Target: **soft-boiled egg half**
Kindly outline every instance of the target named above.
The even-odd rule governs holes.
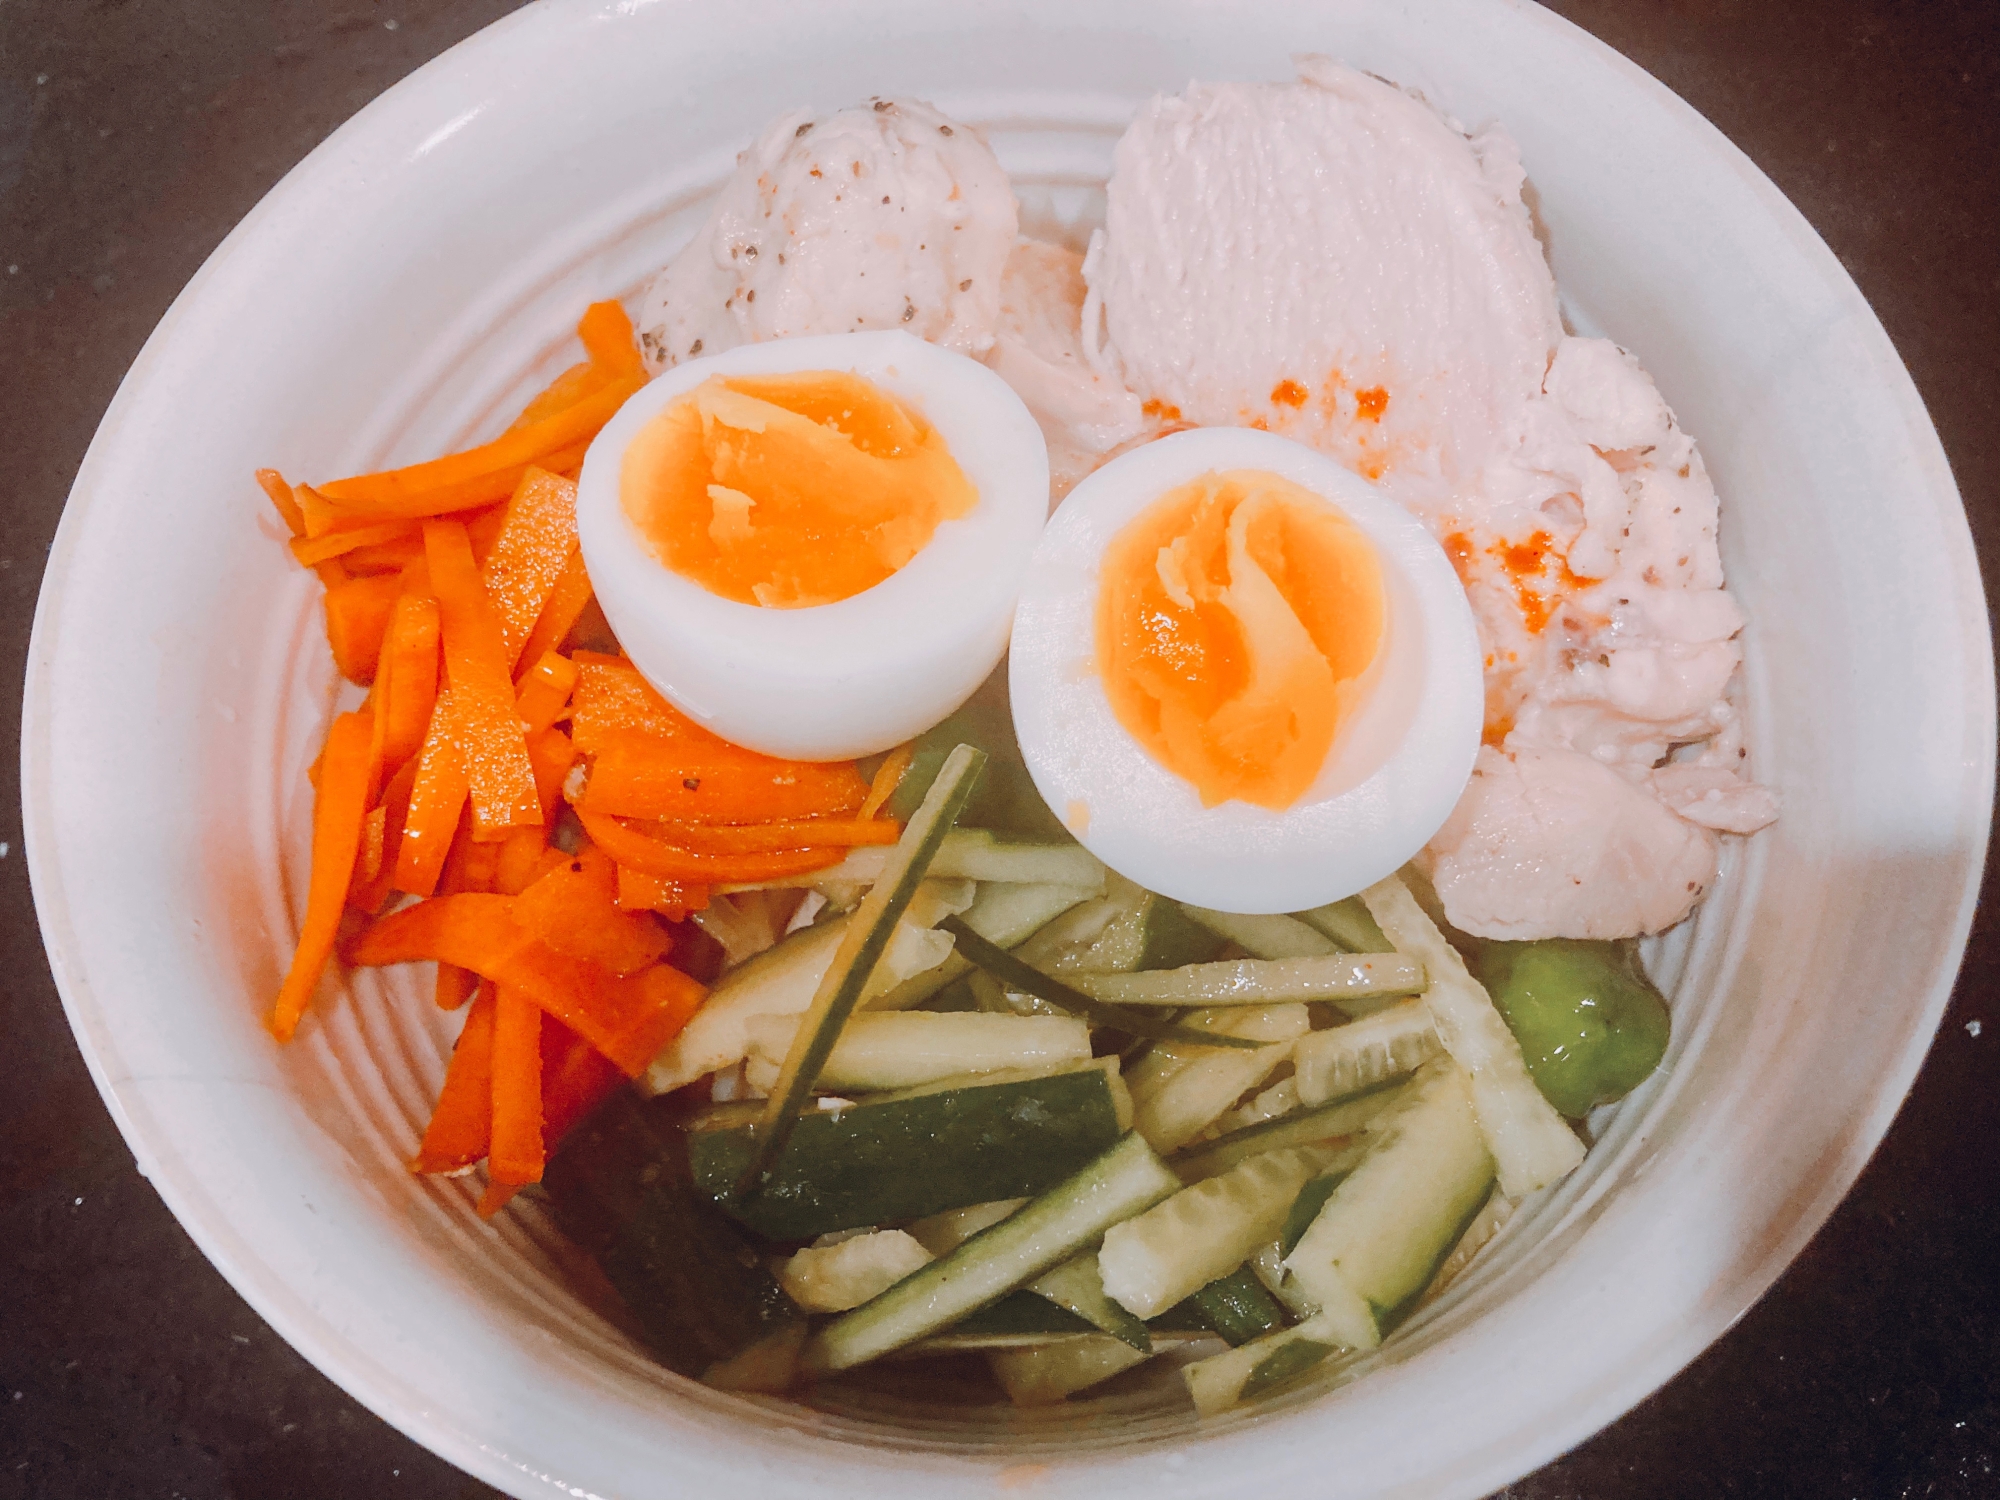
[[[1466,785],[1480,741],[1484,703],[1480,653],[1468,600],[1443,550],[1417,520],[1364,479],[1314,450],[1261,430],[1204,428],[1167,437],[1116,458],[1073,489],[1042,535],[1015,614],[1008,674],[1017,736],[1037,790],[1082,843],[1114,870],[1163,895],[1241,914],[1299,911],[1352,894],[1400,867],[1441,827]]]
[[[669,368],[633,397],[591,445],[581,474],[577,515],[584,560],[602,610],[637,669],[683,712],[726,740],[772,755],[809,760],[846,759],[892,748],[941,720],[971,694],[1006,652],[1012,610],[1048,509],[1048,466],[1043,436],[1021,399],[986,366],[899,332],[870,332],[757,343]]]

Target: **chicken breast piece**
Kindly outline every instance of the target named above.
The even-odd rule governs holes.
[[[1003,278],[995,341],[987,361],[1025,402],[1042,428],[1049,452],[1052,501],[1058,501],[1115,449],[1137,437],[1148,427],[1137,396],[1090,365],[1082,343],[1082,315],[1086,294],[1081,255],[1062,246],[1022,236],[1013,247]]]
[[[1314,444],[1423,510],[1473,481],[1522,406],[1536,398],[1561,331],[1552,279],[1520,195],[1523,174],[1512,142],[1495,130],[1469,140],[1419,98],[1324,58],[1304,58],[1296,83],[1196,85],[1144,108],[1117,146],[1105,227],[1084,267],[1108,342],[1102,357],[1154,411],[1202,425],[1260,425]]]
[[[1607,939],[1659,932],[1684,918],[1716,879],[1717,847],[1713,834],[1679,816],[1619,773],[1571,750],[1524,749],[1510,755],[1489,747],[1481,750],[1466,794],[1423,858],[1451,922],[1478,937],[1511,940],[1557,937]]]
[[[897,328],[959,352],[981,356],[994,344],[1003,272],[1016,237],[1018,210],[1007,176],[979,134],[917,101],[878,99],[819,119],[801,111],[779,118],[742,157],[698,235],[645,290],[636,321],[645,358],[653,370],[744,343],[794,336]]]

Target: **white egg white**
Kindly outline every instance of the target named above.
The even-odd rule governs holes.
[[[1041,431],[1019,397],[986,366],[898,331],[771,340],[676,365],[638,392],[590,445],[578,489],[578,525],[584,559],[600,605],[634,665],[674,705],[723,738],[768,754],[811,760],[843,759],[881,751],[913,737],[951,712],[988,676],[1006,650],[1012,609],[1048,508],[1048,463]],[[861,374],[909,406],[937,430],[980,497],[970,514],[941,523],[930,543],[900,570],[872,588],[836,603],[797,609],[763,608],[726,599],[663,566],[630,523],[620,503],[619,479],[626,446],[662,408],[712,375],[767,374],[818,370]]]
[[[1074,489],[1044,531],[1015,614],[1009,668],[1014,720],[1024,758],[1040,793],[1086,847],[1120,874],[1169,897],[1242,914],[1298,911],[1352,894],[1402,866],[1448,817],[1467,782],[1482,734],[1483,696],[1480,650],[1466,596],[1443,550],[1418,521],[1367,481],[1311,448],[1260,430],[1211,428],[1172,435],[1116,458]],[[1274,811],[1233,800],[1204,809],[1193,785],[1157,761],[1116,719],[1099,673],[1095,624],[1102,562],[1107,545],[1123,527],[1167,492],[1209,471],[1269,470],[1326,499],[1367,535],[1382,566],[1388,617],[1381,650],[1363,683],[1365,697],[1339,731],[1318,779],[1293,807]]]

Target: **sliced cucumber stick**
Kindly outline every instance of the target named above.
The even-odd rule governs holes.
[[[1415,999],[1394,1004],[1374,1014],[1300,1039],[1293,1052],[1297,1093],[1302,1103],[1313,1105],[1350,1095],[1409,1073],[1442,1050],[1431,1011],[1423,999]]]
[[[1502,1192],[1517,1199],[1566,1175],[1583,1160],[1585,1145],[1548,1102],[1529,1074],[1519,1045],[1485,991],[1403,882],[1392,875],[1361,894],[1368,911],[1399,951],[1420,963],[1432,979],[1426,997],[1442,1044],[1470,1080],[1472,1108],[1497,1166]]]
[[[1125,974],[1076,974],[1069,977],[1072,987],[1096,999],[1127,1006],[1193,1006],[1260,1005],[1278,1002],[1350,999],[1420,992],[1426,984],[1422,963],[1397,953],[1339,954],[1280,960],[1243,959],[1193,964],[1174,969]]]
[[[1109,1298],[1104,1288],[1098,1256],[1093,1253],[1064,1263],[1030,1283],[1028,1289],[1081,1317],[1100,1330],[1144,1352],[1151,1352],[1151,1341],[1144,1322],[1125,1307]]]
[[[1150,1353],[1107,1335],[1089,1335],[1050,1342],[1029,1348],[995,1351],[988,1355],[989,1364],[999,1384],[1017,1406],[1049,1405],[1104,1381],[1147,1360]]]
[[[1290,1383],[1349,1346],[1332,1320],[1321,1314],[1293,1327],[1186,1366],[1182,1373],[1198,1411],[1204,1416],[1212,1416]]]
[[[1302,1003],[1192,1012],[1178,1024],[1191,1030],[1271,1043],[1253,1050],[1194,1046],[1172,1041],[1155,1042],[1127,1080],[1133,1094],[1135,1127],[1160,1151],[1172,1151],[1192,1140],[1289,1057],[1294,1043],[1309,1032],[1310,1016]]]
[[[1106,1294],[1141,1318],[1151,1318],[1239,1267],[1259,1246],[1277,1236],[1302,1187],[1323,1169],[1332,1152],[1311,1146],[1271,1152],[1248,1159],[1227,1172],[1194,1185],[1107,1232],[1099,1258]]]
[[[1344,1141],[1362,1131],[1393,1102],[1401,1085],[1392,1083],[1353,1097],[1302,1110],[1196,1144],[1170,1158],[1172,1164],[1190,1184],[1226,1171],[1249,1157],[1288,1146]],[[1362,1148],[1358,1142],[1352,1147],[1356,1161]]]
[[[843,1029],[816,1082],[819,1089],[838,1091],[892,1090],[913,1087],[955,1075],[1010,1070],[1048,1070],[1089,1061],[1092,1052],[1087,1025],[1082,1020],[1068,1017],[1023,1017],[914,1011],[858,1014]],[[790,1046],[799,1024],[797,1017],[768,1015],[752,1018],[747,1030],[751,1056],[780,1061]]]
[[[1465,1075],[1447,1058],[1427,1063],[1391,1112],[1372,1125],[1368,1153],[1338,1185],[1283,1263],[1305,1292],[1335,1322],[1350,1347],[1372,1347],[1408,1301],[1423,1290],[1493,1183],[1494,1165],[1475,1116]]]
[[[1254,958],[1272,960],[1316,957],[1342,952],[1341,947],[1319,931],[1296,918],[1283,915],[1245,915],[1226,913],[1183,903],[1182,908],[1188,917],[1222,937],[1231,940]]]
[[[822,1328],[806,1347],[807,1366],[828,1372],[852,1367],[938,1331],[1089,1248],[1115,1223],[1142,1212],[1178,1189],[1179,1181],[1135,1132],[1048,1192],[879,1296]]]

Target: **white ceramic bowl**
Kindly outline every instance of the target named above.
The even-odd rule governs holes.
[[[1939,443],[1882,329],[1824,244],[1746,159],[1658,83],[1558,18],[1501,0],[1016,1],[1002,8],[891,0],[598,3],[530,7],[441,58],[367,108],[289,176],[216,252],[153,335],[104,420],[64,515],[38,611],[25,704],[23,781],[28,854],[51,961],[85,1056],[142,1169],[211,1259],[286,1338],[369,1407],[464,1468],[517,1495],[982,1495],[1028,1483],[1039,1496],[1479,1495],[1575,1443],[1669,1378],[1762,1293],[1850,1185],[1911,1081],[1941,1013],[1968,928],[1991,802],[1995,730],[1988,628],[1966,524]],[[905,90],[985,127],[1044,233],[1089,220],[1116,134],[1140,98],[1193,77],[1279,77],[1308,48],[1416,86],[1467,124],[1502,120],[1523,148],[1572,320],[1636,349],[1703,448],[1724,500],[1724,555],[1749,618],[1744,696],[1757,773],[1784,793],[1785,819],[1732,859],[1717,894],[1659,956],[1676,1001],[1670,1065],[1614,1113],[1584,1169],[1524,1210],[1506,1239],[1353,1382],[1198,1427],[1184,1408],[1128,1396],[1034,1417],[860,1401],[816,1409],[725,1397],[667,1375],[569,1287],[563,1245],[531,1207],[482,1226],[463,1183],[414,1179],[402,1169],[439,1082],[451,1023],[393,975],[328,986],[299,1041],[280,1051],[258,1026],[286,961],[301,901],[308,805],[303,769],[335,699],[309,576],[288,565],[249,474],[264,463],[313,479],[427,455],[488,430],[571,355],[567,336],[587,300],[627,293],[689,233],[741,144],[779,110]]]

